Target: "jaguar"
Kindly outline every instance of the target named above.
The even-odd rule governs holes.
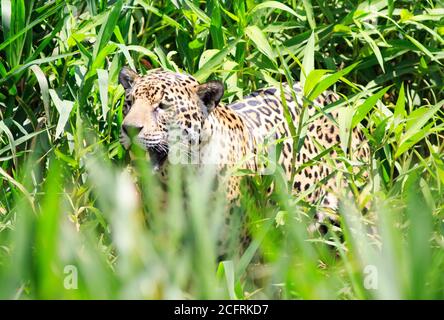
[[[370,152],[370,148],[361,130],[357,126],[349,132],[347,143],[341,145],[341,136],[338,121],[338,109],[327,108],[339,99],[338,94],[328,90],[312,101],[307,101],[300,83],[296,82],[292,85],[285,83],[278,87],[270,87],[257,90],[239,100],[226,104],[221,103],[224,93],[224,84],[219,81],[210,81],[201,84],[190,75],[161,69],[153,69],[143,76],[128,67],[123,67],[119,75],[119,81],[125,90],[124,117],[121,128],[120,142],[127,149],[134,143],[144,148],[149,155],[154,169],[163,177],[167,176],[168,162],[177,161],[177,154],[183,154],[194,159],[194,163],[201,166],[212,164],[223,180],[228,201],[232,202],[239,198],[241,176],[227,173],[229,169],[238,168],[261,172],[267,171],[267,165],[261,163],[259,155],[266,145],[280,145],[279,152],[274,152],[276,164],[282,169],[287,181],[291,181],[293,194],[307,193],[305,197],[308,202],[317,203],[328,209],[336,210],[338,204],[338,193],[343,186],[336,173],[344,169],[345,163],[339,159],[349,156],[348,166],[354,166],[353,170],[360,172],[362,177],[366,178]],[[295,143],[295,128],[300,134],[298,139],[299,145]],[[297,130],[302,124],[306,130]],[[178,151],[173,152],[174,146],[179,146]],[[328,153],[330,161],[323,160]],[[270,148],[266,149],[271,155]]]

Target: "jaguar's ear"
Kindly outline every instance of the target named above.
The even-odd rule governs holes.
[[[134,82],[139,76],[135,71],[127,67],[123,67],[120,72],[119,75],[119,82],[124,88],[126,90],[132,87],[132,86]]]
[[[224,87],[222,82],[218,81],[210,81],[197,87],[197,94],[203,103],[206,107],[208,112],[209,113],[217,106],[222,97],[224,93]]]

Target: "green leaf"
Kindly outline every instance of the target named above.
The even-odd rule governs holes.
[[[34,198],[29,193],[24,186],[8,174],[4,169],[0,167],[0,176],[7,181],[8,181],[19,189],[20,191],[30,203],[31,206],[34,210]]]
[[[58,158],[67,163],[72,167],[75,168],[79,167],[78,166],[78,164],[76,160],[60,151],[60,150],[56,148],[54,151],[54,152],[57,157]]]
[[[198,65],[199,69],[203,68],[204,65],[212,58],[218,53],[221,51],[217,49],[208,49],[210,50],[206,50],[201,54]]]
[[[257,5],[251,9],[250,14],[251,15],[255,12],[257,11],[265,8],[278,9],[285,11],[291,14],[299,19],[304,20],[304,17],[300,15],[295,11],[286,5],[280,2],[276,1],[266,1]]]
[[[313,10],[311,0],[302,0],[304,7],[308,23],[309,23],[311,29],[314,30],[316,27],[316,23],[313,14]]]
[[[119,46],[126,57],[125,51],[123,51],[122,47],[124,47],[129,51],[135,51],[143,54],[147,56],[153,61],[154,61],[158,64],[160,63],[159,60],[159,59],[156,54],[152,51],[144,47],[136,45],[131,45],[127,46],[119,45]],[[135,70],[136,69],[134,65],[131,67]],[[129,61],[133,59],[128,60]]]
[[[303,59],[301,72],[300,75],[300,79],[301,85],[306,93],[309,90],[305,90],[305,79],[307,75],[311,73],[314,68],[314,56],[315,38],[315,34],[313,31],[307,42],[307,45],[305,46]]]
[[[0,123],[0,133],[5,132],[6,135],[8,139],[9,147],[9,151],[10,149],[14,160],[15,163],[16,153],[16,144],[13,133],[10,131],[9,127],[5,124],[3,120],[1,120]],[[0,154],[2,153],[0,150]]]
[[[211,11],[210,17],[211,15],[210,31],[212,43],[214,48],[218,49],[222,49],[225,43],[222,28],[222,19],[220,9],[220,5],[218,0],[210,0],[208,4],[208,6]]]
[[[21,37],[30,30],[43,21],[52,15],[57,12],[65,5],[67,5],[63,2],[60,2],[49,10],[45,11],[45,13],[38,18],[27,24],[18,30],[15,34],[10,36],[7,40],[0,44],[0,50],[2,50]],[[3,5],[2,7],[2,16],[3,14]],[[8,2],[10,1],[8,0],[2,0]]]
[[[101,50],[107,45],[111,38],[114,32],[114,29],[119,19],[123,4],[123,0],[118,0],[114,5],[105,22],[102,26],[99,32],[93,51],[93,59],[95,59]]]
[[[357,108],[353,117],[352,124],[352,128],[353,128],[364,119],[370,110],[372,109],[379,99],[383,97],[385,93],[389,90],[391,86],[389,86],[382,89],[365,100],[364,103]]]
[[[342,33],[340,32],[347,33],[351,33],[352,31],[351,27],[348,26],[343,24],[336,24],[333,29],[333,32],[338,33]]]
[[[5,41],[9,38],[11,26],[12,8],[11,1],[9,0],[1,0],[0,4],[1,14],[1,19],[3,31],[3,40]]]
[[[417,110],[426,109],[427,111],[423,113],[420,117],[415,117],[411,123],[412,124],[401,138],[398,150],[395,154],[395,158],[399,157],[402,153],[406,151],[409,147],[429,134],[428,130],[420,129],[434,116],[437,111],[441,109],[444,104],[444,100],[442,100],[434,106],[428,109],[428,110],[424,107]],[[410,114],[409,118],[412,116]]]
[[[399,94],[394,110],[393,121],[393,129],[395,133],[397,142],[399,139],[403,129],[402,122],[405,118],[406,117],[405,102],[405,95],[404,84],[401,84],[401,88]]]
[[[400,14],[401,22],[404,22],[412,18],[414,15],[406,9],[401,9]]]
[[[438,60],[436,58],[427,48],[418,41],[412,37],[406,34],[405,33],[405,37],[409,39],[413,44],[425,54],[438,64],[442,65],[442,63]]]
[[[43,102],[46,115],[46,118],[48,125],[51,125],[51,120],[49,108],[49,88],[48,83],[46,77],[41,68],[37,65],[34,65],[29,68],[34,72],[34,73],[38,81],[41,92]]]
[[[229,295],[231,300],[236,300],[238,299],[235,291],[235,276],[234,265],[232,261],[221,261],[218,267],[217,273],[219,277],[225,276],[225,278]]]
[[[97,70],[98,78],[99,90],[102,107],[102,111],[103,119],[106,120],[107,113],[109,109],[108,104],[108,70],[99,69]]]
[[[189,9],[203,22],[208,25],[211,23],[211,19],[198,7],[188,0],[183,1],[185,2]]]
[[[233,41],[227,46],[222,50],[210,58],[194,75],[195,78],[200,82],[205,81],[210,75],[212,73],[219,67],[221,66],[225,58],[230,52],[233,48],[238,42],[240,40],[237,40]]]
[[[248,26],[245,30],[246,35],[253,41],[259,51],[269,58],[272,62],[276,63],[275,58],[275,56],[272,48],[263,32],[257,26],[253,25],[254,26]]]
[[[326,90],[332,85],[337,82],[340,78],[352,71],[360,62],[356,62],[348,67],[333,74],[325,78],[314,87],[310,92],[307,97],[310,101],[312,101],[317,98],[320,94]]]
[[[307,77],[303,86],[304,90],[304,95],[307,96],[320,81],[321,78],[326,74],[330,72],[329,70],[321,69],[315,69],[310,72]],[[302,71],[301,74],[302,76]]]
[[[37,59],[27,63],[26,64],[17,66],[10,71],[8,73],[3,79],[0,79],[0,84],[7,81],[9,78],[23,71],[29,67],[33,65],[39,65],[47,63],[78,54],[78,51],[68,53],[45,58]]]
[[[47,131],[47,129],[44,130],[36,131],[23,136],[19,138],[14,141],[14,146],[16,147],[24,143],[42,133]],[[11,145],[9,145],[1,149],[0,150],[0,155],[1,155],[9,151],[14,152],[16,151],[12,149]]]
[[[134,5],[138,5],[137,4],[141,6],[146,10],[150,12],[151,12],[159,17],[168,24],[178,29],[186,32],[187,30],[180,24],[178,22],[162,12],[162,11],[155,7],[147,4],[147,2],[142,0],[136,0]]]
[[[57,240],[61,230],[59,227],[59,220],[61,216],[60,203],[62,194],[59,188],[61,177],[60,167],[58,162],[54,161],[51,166],[51,170],[49,170],[45,185],[45,190],[43,199],[41,202],[41,213],[36,221],[35,230],[35,250],[40,253],[36,258],[36,271],[38,272],[40,281],[39,286],[40,293],[42,297],[48,298],[56,296],[58,291],[64,286],[61,283],[62,277],[54,266],[58,265],[59,256],[58,251],[59,244]]]
[[[360,31],[360,35],[362,35],[365,40],[369,45],[374,53],[378,62],[381,67],[382,70],[385,74],[384,61],[384,60],[378,46],[372,38],[368,35],[366,31]]]
[[[431,133],[430,130],[434,124],[430,124],[426,126],[421,130],[415,132],[411,132],[408,137],[406,135],[405,137],[399,145],[394,155],[394,159],[398,159],[404,153],[409,150],[420,141],[425,138]]]
[[[404,118],[406,113],[405,106],[405,94],[404,85],[402,82],[401,87],[398,97],[395,107],[394,114],[394,118],[397,119],[399,118],[400,119]]]
[[[59,138],[57,137],[62,133],[67,122],[68,122],[69,116],[74,104],[74,102],[66,100],[61,100],[54,89],[50,89],[49,92],[52,99],[56,108],[59,113],[59,117],[58,122],[56,128],[55,138]]]

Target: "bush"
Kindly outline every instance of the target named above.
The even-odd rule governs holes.
[[[125,1],[85,1],[1,0],[0,87],[0,298],[152,298],[276,298],[291,299],[444,298],[444,224],[443,58],[444,10],[442,1],[306,1],[227,1],[223,0]],[[328,88],[341,94],[342,100],[328,108],[345,110],[338,120],[340,127],[361,126],[372,147],[369,186],[358,192],[353,173],[345,172],[355,197],[344,197],[340,210],[343,232],[331,230],[324,237],[306,232],[316,208],[282,189],[275,191],[272,202],[263,195],[268,185],[280,177],[251,177],[237,213],[248,218],[252,242],[242,255],[233,253],[220,263],[217,259],[217,232],[222,224],[223,201],[214,201],[210,192],[211,178],[197,180],[186,168],[174,167],[165,190],[143,161],[136,161],[130,171],[127,157],[118,140],[122,116],[123,88],[117,84],[118,72],[124,64],[145,73],[153,67],[189,72],[199,80],[222,79],[227,89],[223,100],[226,104],[256,89],[286,81],[301,80],[308,100]],[[135,195],[133,179],[139,179],[141,203]],[[238,247],[235,235],[241,226],[232,226],[234,248]],[[368,213],[362,217],[361,210],[370,203]]]

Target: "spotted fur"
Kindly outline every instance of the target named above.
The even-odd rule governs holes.
[[[284,83],[282,92],[279,88],[267,88],[256,91],[236,102],[226,105],[219,103],[223,93],[223,86],[220,82],[212,81],[200,85],[192,76],[161,70],[154,70],[145,76],[140,76],[125,67],[120,74],[120,81],[126,91],[124,112],[125,116],[122,127],[121,142],[127,149],[133,140],[146,148],[156,169],[165,176],[166,163],[171,147],[171,131],[183,133],[178,145],[191,150],[190,146],[196,146],[195,151],[186,152],[188,156],[196,156],[198,164],[214,163],[219,171],[237,166],[252,170],[259,170],[258,157],[250,157],[258,154],[260,148],[270,140],[281,141],[282,151],[276,162],[283,167],[287,179],[291,179],[293,168],[297,170],[293,182],[293,193],[298,194],[308,191],[314,185],[318,186],[308,193],[306,199],[313,203],[319,201],[326,207],[336,208],[337,202],[335,194],[342,185],[335,178],[335,171],[344,167],[338,157],[340,140],[337,111],[327,112],[325,107],[338,100],[338,96],[334,92],[326,91],[303,110],[303,98],[301,86],[297,82],[292,88]],[[360,131],[355,128],[351,134],[348,153],[354,162],[368,163],[370,153],[368,145]],[[293,160],[293,140],[288,123],[284,116],[287,109],[297,129],[303,111],[307,113],[306,136]],[[226,179],[227,198],[231,201],[239,196],[239,177],[229,175]],[[330,153],[333,162],[315,158],[322,152]],[[361,170],[358,165],[354,170]]]

